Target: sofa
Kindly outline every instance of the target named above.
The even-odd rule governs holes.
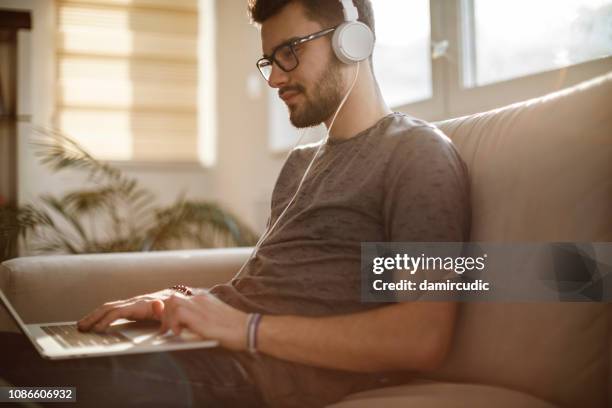
[[[545,96],[486,112],[436,123],[455,143],[468,166],[472,185],[472,241],[521,242],[548,241],[612,241],[612,77],[611,73]],[[331,406],[335,408],[381,407],[530,407],[604,408],[612,406],[612,303],[482,303],[461,303],[451,351],[443,365],[434,371],[415,375],[413,380],[403,385],[372,390],[351,395]],[[207,287],[230,279],[249,255],[250,248],[171,251],[166,252],[24,257],[4,262],[0,267],[0,285],[26,322],[38,322],[74,320],[103,302],[156,290],[179,282],[198,287]],[[0,309],[0,330],[16,330],[4,311]]]

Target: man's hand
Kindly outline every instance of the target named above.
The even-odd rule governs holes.
[[[136,320],[161,320],[164,307],[164,301],[173,295],[173,290],[165,289],[160,291],[135,297],[130,299],[108,302],[93,311],[78,321],[78,328],[83,331],[93,330],[97,332],[102,332],[106,330],[111,323],[118,319],[122,318]]]
[[[247,314],[224,303],[213,295],[205,292],[192,296],[186,296],[177,292],[164,301],[161,320],[162,324],[161,331],[171,330],[178,336],[183,328],[187,328],[203,338],[217,339],[223,347],[233,350],[240,351],[246,350]]]
[[[206,291],[197,291],[195,296],[187,296],[169,289],[124,300],[115,301],[106,303],[84,317],[77,323],[80,330],[84,331],[93,330],[97,332],[104,332],[113,321],[122,318],[136,320],[157,320],[162,322],[160,331],[164,333],[168,330],[172,330],[178,336],[184,327],[203,338],[218,340],[222,346],[234,350],[246,350],[247,314],[228,305]]]

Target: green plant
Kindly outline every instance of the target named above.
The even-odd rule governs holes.
[[[73,139],[55,130],[36,128],[37,138],[34,142],[41,162],[57,172],[67,169],[79,169],[87,172],[89,187],[65,193],[61,196],[42,195],[37,203],[30,203],[18,208],[0,207],[0,250],[14,252],[17,240],[21,238],[30,253],[88,253],[162,250],[181,248],[200,248],[255,245],[257,237],[247,226],[219,205],[211,202],[186,200],[182,195],[169,206],[162,207],[155,205],[155,197],[153,193],[139,184],[138,180],[126,175],[118,169],[93,157]]]

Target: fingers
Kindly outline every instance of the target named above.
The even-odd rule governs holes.
[[[153,316],[158,320],[162,319],[165,306],[163,301],[161,300],[153,300],[151,304],[152,312]]]
[[[164,312],[160,322],[162,322],[160,332],[164,333],[170,330],[177,336],[181,333],[182,328],[188,328],[192,331],[203,336],[202,330],[203,326],[203,317],[200,309],[202,305],[198,305],[195,301],[195,297],[187,298],[181,295],[174,295],[165,301]]]
[[[131,309],[132,304],[127,304],[117,308],[112,309],[107,313],[96,323],[93,326],[94,331],[98,332],[102,332],[106,330],[111,323],[118,319],[123,318],[131,318],[133,314],[132,307]]]
[[[83,331],[90,330],[92,326],[117,305],[122,303],[124,301],[116,301],[114,302],[108,302],[91,312],[77,322],[78,328]]]
[[[190,329],[192,332],[200,334],[196,328],[201,326],[198,325],[199,315],[193,310],[187,307],[179,306],[175,311],[171,324],[170,328],[175,335],[180,335],[183,327]]]
[[[185,301],[183,295],[177,293],[172,295],[164,301],[163,313],[160,320],[161,320],[160,332],[164,333],[171,329],[172,317],[177,306]]]
[[[81,331],[87,331],[93,329],[97,331],[103,331],[114,321],[121,318],[140,320],[153,318],[156,319],[163,309],[163,302],[159,300],[133,298],[129,300],[112,302],[108,302],[80,320],[77,324]],[[162,305],[155,305],[155,303],[162,303]]]

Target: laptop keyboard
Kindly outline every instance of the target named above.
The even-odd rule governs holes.
[[[111,345],[120,343],[131,342],[127,337],[119,333],[107,333],[101,334],[90,332],[83,332],[79,331],[76,324],[41,326],[41,329],[46,333],[51,336],[64,348],[95,346],[100,346]]]

